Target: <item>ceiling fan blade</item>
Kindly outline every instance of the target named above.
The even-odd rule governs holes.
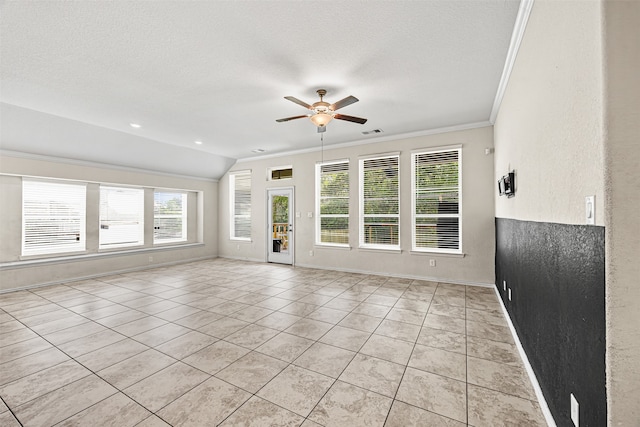
[[[308,109],[312,109],[311,105],[308,104],[294,97],[290,96],[285,96],[284,98],[299,105],[303,106],[303,107]]]
[[[336,119],[348,121],[356,123],[363,124],[367,122],[367,119],[347,115],[339,114],[335,114],[334,117]]]
[[[326,130],[326,126],[321,126],[317,128],[317,133],[324,133]]]
[[[301,118],[305,118],[309,116],[305,115],[298,115],[300,116],[286,117],[288,118],[277,119],[276,122],[286,122],[292,120]]]
[[[330,110],[335,111],[339,109],[347,106],[359,101],[359,99],[353,96],[349,96],[333,104],[329,107]]]

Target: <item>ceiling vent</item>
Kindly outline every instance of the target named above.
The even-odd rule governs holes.
[[[383,133],[383,130],[379,129],[373,129],[375,130],[365,131],[361,133],[364,135],[376,134]]]

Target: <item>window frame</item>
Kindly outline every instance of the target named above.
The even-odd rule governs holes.
[[[292,180],[293,178],[293,165],[286,165],[282,166],[278,166],[267,168],[267,181],[283,181]],[[291,176],[280,177],[274,178],[273,175],[274,172],[278,172],[280,174],[281,171],[288,171],[286,170],[291,170]]]
[[[402,208],[401,197],[401,182],[400,175],[401,171],[400,164],[400,152],[395,153],[391,153],[371,155],[359,158],[359,192],[358,196],[359,206],[359,248],[392,251],[401,251],[401,212]],[[397,160],[397,214],[365,214],[364,209],[365,201],[364,197],[365,193],[365,162],[373,160],[380,160],[394,158]],[[397,244],[385,244],[379,243],[373,244],[369,243],[365,243],[365,217],[380,217],[397,218]]]
[[[188,192],[177,190],[168,190],[155,188],[153,191],[154,196],[153,209],[153,245],[156,246],[168,244],[185,243],[188,241],[188,207],[187,209],[188,201]],[[156,225],[157,216],[156,209],[156,193],[169,194],[180,194],[182,199],[181,204],[182,215],[181,213],[182,224],[181,231],[182,236],[179,238],[158,239],[156,235],[157,226]],[[171,218],[168,216],[164,218]]]
[[[462,248],[463,242],[462,237],[463,225],[462,208],[463,204],[462,181],[462,145],[428,148],[411,151],[411,222],[412,244],[412,251],[422,253],[457,254],[463,254]],[[458,199],[458,214],[416,214],[417,205],[416,196],[417,192],[416,161],[417,157],[421,155],[428,154],[447,153],[445,152],[457,152],[458,172],[458,183],[457,187]],[[417,240],[416,225],[418,218],[434,219],[443,218],[454,218],[458,219],[458,248],[454,249],[427,247],[417,247]]]
[[[252,215],[252,203],[253,199],[252,184],[253,179],[251,170],[245,170],[241,171],[230,172],[229,177],[229,238],[233,241],[241,241],[252,242],[252,237],[251,223]],[[235,210],[236,192],[236,178],[239,176],[246,176],[249,180],[249,213],[248,217],[249,223],[249,237],[236,236],[235,218],[247,215],[238,215]]]
[[[27,258],[45,256],[57,256],[67,254],[85,253],[87,250],[87,232],[86,228],[87,204],[87,183],[73,182],[62,180],[55,180],[35,179],[22,177],[22,185],[21,194],[22,198],[21,215],[21,258]],[[28,217],[36,215],[27,215],[25,203],[27,194],[26,187],[33,184],[39,184],[53,188],[55,186],[61,186],[74,187],[79,190],[79,194],[74,195],[82,201],[78,200],[67,202],[79,210],[77,217],[78,225],[77,244],[61,245],[60,244],[47,246],[43,249],[30,249],[26,246]],[[49,213],[47,220],[51,222],[51,214]],[[60,191],[55,191],[54,194],[60,195]],[[75,202],[79,202],[76,206]],[[45,191],[41,189],[38,191]]]
[[[350,238],[349,234],[350,220],[350,216],[351,210],[349,204],[347,204],[348,212],[345,214],[321,214],[321,201],[322,167],[331,165],[346,164],[348,177],[347,182],[347,191],[349,195],[347,198],[348,202],[351,197],[351,188],[350,184],[351,174],[350,162],[349,159],[319,162],[317,162],[315,170],[316,174],[315,178],[316,182],[315,203],[316,218],[315,237],[315,245],[322,246],[348,248],[350,247]],[[322,242],[322,218],[347,218],[347,243]]]
[[[99,198],[98,207],[99,213],[98,248],[100,251],[113,249],[137,247],[144,246],[145,236],[144,224],[145,210],[145,192],[144,188],[138,187],[121,186],[106,184],[99,184]],[[138,214],[138,220],[137,241],[133,242],[106,244],[102,242],[102,230],[103,214],[102,210],[103,202],[103,190],[130,191],[134,191],[138,193],[140,198],[136,203],[138,203],[141,210]]]

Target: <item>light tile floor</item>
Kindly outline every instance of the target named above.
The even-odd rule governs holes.
[[[0,426],[214,426],[447,426],[545,426],[540,408],[492,289],[413,280],[220,259],[215,259],[0,295]]]

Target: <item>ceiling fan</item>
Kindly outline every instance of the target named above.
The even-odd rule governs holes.
[[[312,112],[309,114],[296,116],[275,120],[278,122],[284,122],[296,119],[307,117],[318,127],[318,133],[326,132],[326,126],[333,118],[361,124],[367,123],[367,119],[336,113],[338,109],[345,107],[359,101],[355,96],[349,96],[333,104],[324,101],[323,98],[326,94],[326,89],[320,89],[316,91],[321,100],[310,105],[294,97],[290,96],[283,97],[286,99],[304,107]]]

